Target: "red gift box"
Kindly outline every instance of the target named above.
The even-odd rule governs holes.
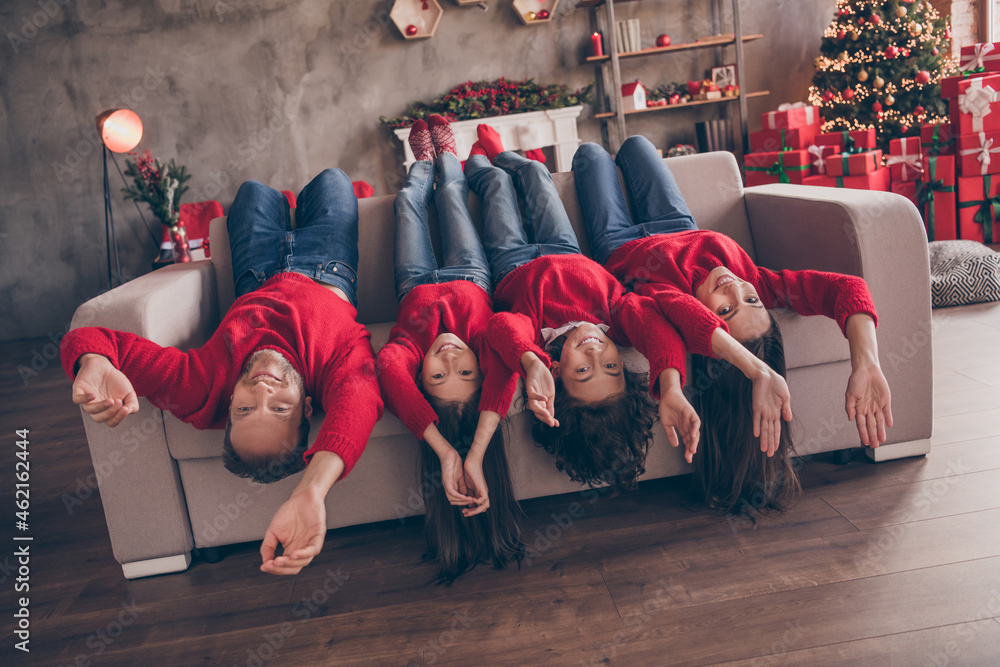
[[[958,84],[958,96],[949,102],[953,134],[960,135],[983,131],[1000,131],[1000,101],[997,101],[1000,88],[1000,74],[966,80]]]
[[[866,130],[854,131],[842,131],[819,134],[814,142],[818,145],[831,145],[839,147],[842,153],[849,149],[863,149],[868,150],[877,148],[875,128],[870,128]]]
[[[1000,75],[990,72],[984,72],[978,73],[968,72],[960,75],[945,77],[940,80],[941,96],[944,99],[954,99],[963,91],[963,84],[967,84],[971,81],[978,79],[986,78],[994,81],[993,83],[988,83],[985,85],[993,85],[996,89],[994,77],[1000,76]]]
[[[877,150],[850,154],[842,154],[838,157],[828,161],[827,166],[828,176],[858,176],[871,173],[881,166],[882,150]]]
[[[951,131],[952,127],[950,123],[927,124],[921,127],[921,152],[925,163],[928,155],[937,155],[954,154],[954,147],[955,141]]]
[[[964,177],[979,176],[988,173],[1000,173],[1000,155],[996,155],[1000,150],[1000,132],[981,133],[958,136],[957,152],[959,174]]]
[[[793,129],[821,123],[819,108],[814,106],[801,106],[796,108],[780,109],[762,114],[762,125],[765,130]]]
[[[956,188],[955,157],[950,155],[928,156],[918,193],[918,207],[924,219],[928,240],[953,240],[959,238],[956,217]]]
[[[810,156],[807,150],[788,150],[745,154],[747,185],[751,186],[772,183],[794,183],[801,184],[809,172],[810,162]]]
[[[814,144],[807,149],[812,159],[810,170],[810,175],[825,175],[827,172],[827,166],[831,158],[839,153],[839,148],[835,146],[821,146]]]
[[[750,133],[749,137],[750,141],[751,152],[772,152],[790,149],[797,150],[805,149],[815,143],[815,138],[819,132],[821,127],[819,123],[791,129],[765,130]]]
[[[974,240],[991,245],[1000,235],[1000,224],[998,224],[998,213],[1000,213],[1000,177],[988,174],[983,176],[963,177],[957,178],[959,203],[958,208],[959,238]]]
[[[918,189],[921,185],[921,181],[909,181],[901,182],[891,181],[890,186],[891,192],[902,195],[911,201],[915,206],[919,208],[918,195]]]
[[[1000,42],[994,43],[983,43],[961,47],[960,62],[961,70],[969,72],[975,72],[982,69],[989,71],[1000,71]]]
[[[857,176],[810,176],[804,179],[803,184],[830,187],[838,187],[852,189],[890,191],[890,176],[888,168],[881,167],[870,173]]]
[[[919,137],[909,137],[905,138],[890,140],[890,154],[887,159],[887,166],[889,166],[892,182],[907,182],[919,180],[923,171],[921,150],[921,141]]]

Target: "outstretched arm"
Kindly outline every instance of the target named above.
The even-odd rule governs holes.
[[[892,426],[891,397],[889,388],[879,363],[874,321],[868,314],[860,313],[849,316],[846,323],[846,332],[850,347],[852,370],[847,389],[845,409],[849,420],[855,420],[859,435],[864,445],[875,448],[887,439],[885,429]]]
[[[528,397],[528,407],[539,420],[551,427],[558,427],[559,423],[554,414],[554,404],[555,388],[554,379],[547,363],[540,358],[535,352],[529,351],[522,354],[521,363],[525,373],[525,385]]]
[[[856,313],[867,313],[877,323],[876,311],[866,282],[860,277],[844,274],[807,270],[794,271],[784,270],[777,272],[758,267],[759,282],[756,286],[765,308],[785,307],[803,316],[822,315],[832,318],[837,322],[846,337],[846,323],[849,317]]]
[[[660,421],[670,443],[674,447],[679,447],[678,432],[683,439],[685,446],[685,458],[688,463],[693,463],[693,457],[696,452],[700,436],[701,421],[695,410],[684,395],[679,372],[672,368],[666,368],[658,377],[660,395],[658,412]]]
[[[72,391],[73,402],[81,406],[86,413],[97,423],[104,423],[111,428],[121,423],[129,414],[138,411],[138,402],[136,394],[131,383],[123,373],[114,367],[106,357],[96,354],[88,353],[81,356],[77,362],[78,368]]]
[[[325,497],[344,470],[344,462],[339,455],[328,451],[320,451],[315,453],[302,479],[287,501],[277,511],[268,528],[260,550],[262,560],[261,571],[272,574],[283,575],[297,574],[320,553],[326,534],[326,518]],[[279,542],[283,548],[283,555],[275,557],[275,553]]]
[[[497,413],[492,411],[481,411],[472,445],[466,457],[464,466],[466,486],[469,492],[475,499],[475,507],[466,507],[462,512],[464,517],[470,517],[483,512],[489,508],[489,491],[486,484],[482,466],[485,453],[496,430],[501,420],[501,416]]]

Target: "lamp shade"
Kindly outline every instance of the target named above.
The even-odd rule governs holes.
[[[103,142],[111,152],[122,153],[132,150],[141,141],[143,129],[141,120],[136,113],[128,109],[110,109],[102,112],[96,119],[98,132]]]

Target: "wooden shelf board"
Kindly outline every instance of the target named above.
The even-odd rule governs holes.
[[[635,52],[627,52],[619,53],[619,59],[625,59],[679,51],[731,45],[735,43],[735,38],[725,40],[702,43],[697,42],[693,43],[673,45],[665,47],[654,47]],[[605,54],[600,56],[590,56],[586,58],[586,62],[591,63],[595,63],[604,62],[610,60],[610,55]],[[743,42],[753,41],[763,38],[763,34],[743,35]]]
[[[685,103],[663,106],[648,107],[645,109],[629,111],[624,112],[626,116],[631,115],[657,111],[671,110],[709,104],[738,101],[739,97],[722,97],[724,98],[709,100],[697,100]],[[746,98],[754,98],[769,95],[769,90],[753,92],[746,94]],[[607,118],[611,118],[616,116],[616,112],[595,113],[594,118],[600,119]]]

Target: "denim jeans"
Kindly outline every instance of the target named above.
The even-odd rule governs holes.
[[[290,271],[304,275],[318,282],[340,288],[355,307],[358,257],[358,203],[350,180],[340,169],[327,169],[314,178],[297,196],[296,230],[291,230],[289,203],[283,194],[256,181],[248,181],[242,184],[231,207],[227,222],[232,256],[233,272],[237,298],[257,289],[269,278],[278,273]]]
[[[577,254],[581,253],[576,236],[548,170],[539,162],[527,159],[509,151],[498,154],[493,166],[485,156],[472,156],[466,163],[465,170],[469,185],[482,201],[483,221],[483,243],[493,276],[494,284],[498,284],[510,271],[541,256],[555,254]],[[522,225],[517,196],[518,191],[524,200],[524,222]]]
[[[394,206],[396,220],[394,262],[396,295],[399,302],[415,286],[461,280],[473,281],[491,295],[492,289],[490,269],[480,240],[468,210],[468,189],[460,162],[454,155],[446,153],[437,157],[436,164],[429,161],[416,161],[411,165],[406,183],[396,196]],[[433,249],[428,226],[428,206],[433,196],[440,230],[444,264],[439,267]],[[434,188],[435,168],[437,172],[437,186]]]
[[[574,155],[572,167],[581,208],[595,259],[603,265],[615,250],[627,242],[643,237],[698,229],[694,219],[683,198],[671,172],[648,140],[641,136],[632,136],[624,142],[614,161],[601,146],[591,143],[583,143]],[[635,220],[631,217],[619,183],[616,161],[623,175]]]

